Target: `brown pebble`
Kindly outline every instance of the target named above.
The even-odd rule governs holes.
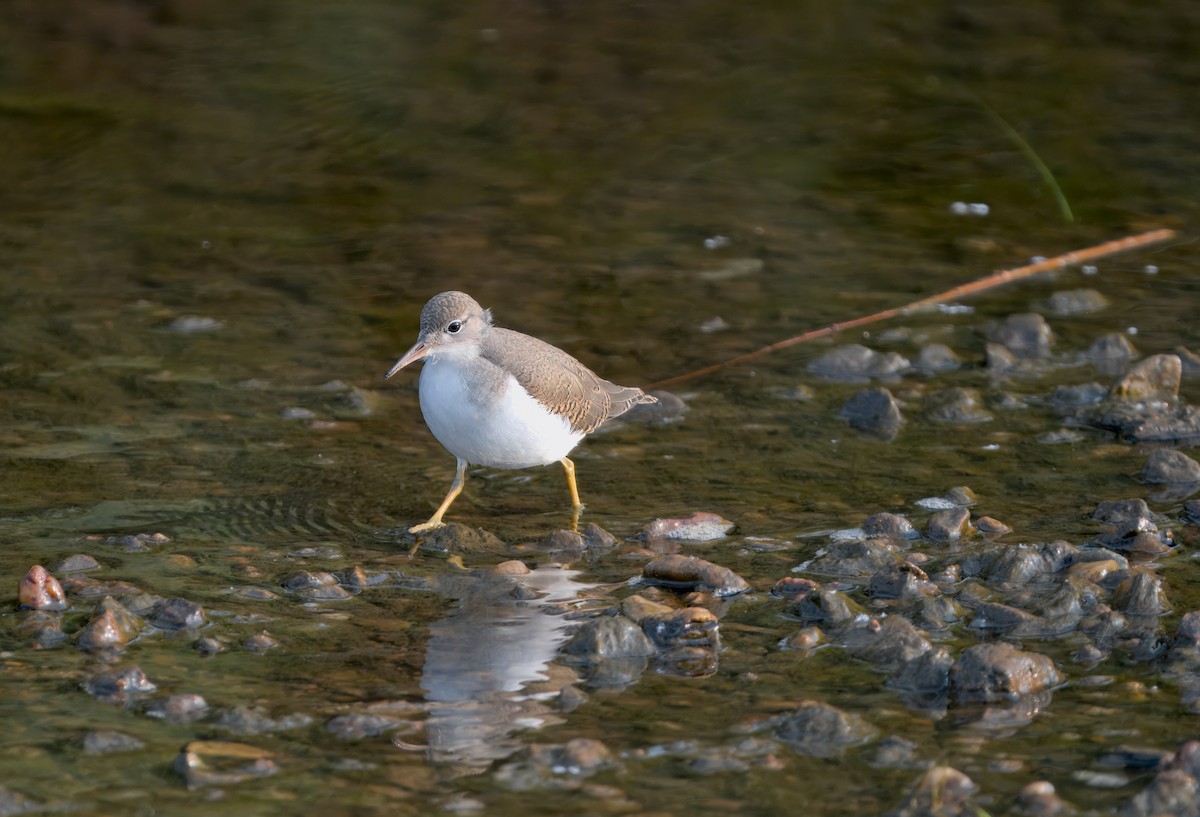
[[[1012,532],[1012,528],[1000,521],[988,516],[981,516],[976,519],[974,523],[976,529],[981,533],[985,535],[1002,535]]]
[[[60,583],[42,565],[33,565],[18,584],[18,600],[21,607],[39,610],[61,610],[67,607],[66,595]]]
[[[770,592],[772,596],[780,597],[790,600],[794,600],[812,591],[820,588],[819,583],[809,579],[797,577],[785,577],[777,581]]]
[[[281,645],[278,641],[266,633],[261,633],[250,636],[243,641],[243,647],[248,651],[258,653],[264,653]]]
[[[667,539],[693,541],[707,541],[722,538],[733,529],[735,524],[717,514],[706,512],[696,512],[687,517],[675,518],[659,518],[647,525],[641,533],[646,540]]]
[[[793,634],[786,639],[785,646],[790,649],[809,650],[817,647],[824,643],[824,635],[820,629],[816,627],[807,627]]]
[[[528,566],[522,560],[512,559],[497,564],[491,568],[491,572],[498,575],[527,575],[531,572]]]

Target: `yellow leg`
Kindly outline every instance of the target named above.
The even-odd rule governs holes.
[[[568,458],[564,457],[560,461],[563,467],[567,481],[572,503],[572,530],[577,530],[580,514],[584,507],[580,500],[575,477],[575,468],[573,462]]]
[[[432,529],[443,525],[442,517],[462,490],[465,482],[467,462],[460,458],[457,462],[456,476],[446,496],[439,507],[427,522],[416,525],[409,529],[409,533],[416,533]]]

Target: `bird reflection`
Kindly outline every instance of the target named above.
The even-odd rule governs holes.
[[[521,746],[512,733],[519,729],[539,728],[561,719],[544,701],[560,692],[550,681],[550,663],[575,624],[555,614],[563,603],[569,602],[595,586],[574,581],[579,572],[551,565],[520,576],[473,573],[447,579],[442,590],[461,599],[457,610],[431,626],[421,681],[429,711],[426,725],[427,751],[432,762],[451,765],[464,774],[480,773],[496,760],[509,756]],[[536,683],[537,692],[526,689]]]

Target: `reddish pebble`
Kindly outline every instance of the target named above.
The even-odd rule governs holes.
[[[65,594],[59,582],[41,565],[34,565],[19,582],[18,597],[20,606],[38,610],[63,610],[67,605]]]

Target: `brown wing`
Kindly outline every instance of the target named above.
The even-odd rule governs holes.
[[[656,402],[656,398],[645,394],[641,389],[617,385],[601,378],[569,354],[545,342],[515,331],[493,327],[480,345],[483,357],[511,372],[517,381],[543,406],[567,418],[575,429],[586,434],[594,430],[607,420],[620,415],[637,404]]]

